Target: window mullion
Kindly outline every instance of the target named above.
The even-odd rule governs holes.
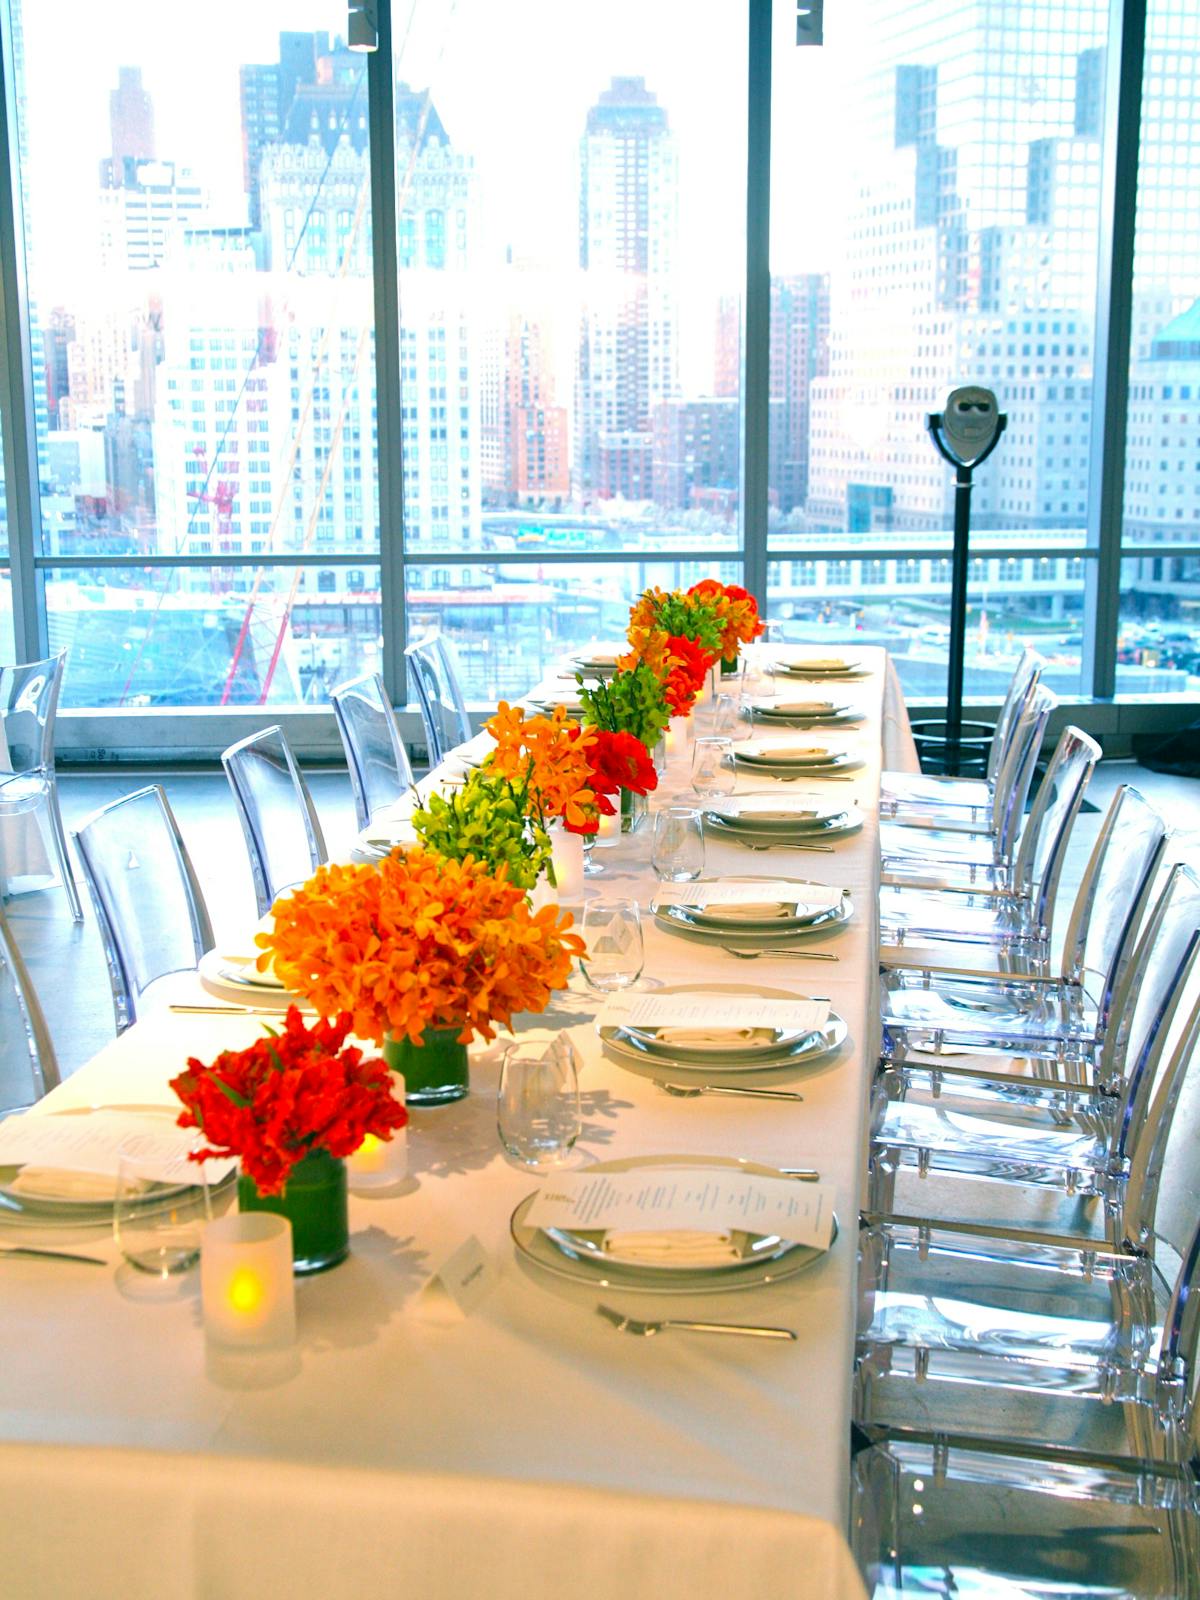
[[[1085,593],[1083,682],[1097,698],[1110,698],[1116,691],[1116,658],[1120,603],[1121,548],[1132,314],[1132,285],[1137,215],[1138,172],[1147,0],[1111,0],[1110,9],[1101,196],[1088,509],[1088,544],[1098,547],[1098,559],[1089,569]]]
[[[369,133],[375,325],[376,407],[383,680],[394,705],[407,705],[406,659],[406,577],[404,561],[403,441],[400,377],[400,320],[398,278],[397,215],[391,0],[377,0],[378,47],[368,58]]]
[[[770,298],[770,212],[772,0],[749,0],[746,223],[747,229],[742,400],[742,521],[745,587],[760,600],[765,614],[767,606],[767,520],[769,464]]]
[[[15,50],[12,15],[6,0],[0,0],[0,431],[2,435],[13,597],[15,654],[19,660],[35,659],[48,653],[41,575],[35,568],[34,555],[40,543],[41,510],[20,163]]]

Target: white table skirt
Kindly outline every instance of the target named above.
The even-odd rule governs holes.
[[[863,1590],[844,1539],[829,1524],[806,1516],[545,1483],[524,1485],[495,1478],[455,1478],[398,1471],[361,1471],[121,1450],[0,1447],[0,1476],[5,1498],[0,1557],[22,1595],[87,1600],[109,1593],[165,1600],[263,1600],[263,1596],[412,1596],[427,1600],[561,1600],[569,1594],[592,1600],[686,1600],[717,1593],[775,1600],[861,1600]],[[103,1485],[103,1515],[96,1515],[99,1485]]]
[[[584,1151],[595,1158],[662,1152],[747,1156],[778,1165],[816,1165],[833,1189],[842,1233],[824,1261],[792,1280],[750,1293],[671,1302],[604,1292],[632,1314],[694,1313],[795,1327],[795,1345],[670,1335],[643,1341],[622,1335],[594,1314],[599,1295],[522,1264],[508,1239],[509,1215],[537,1181],[502,1160],[494,1130],[498,1049],[472,1049],[472,1095],[455,1106],[412,1112],[406,1192],[351,1201],[352,1255],[333,1272],[298,1282],[299,1344],[292,1358],[231,1370],[206,1355],[195,1284],[160,1302],[122,1270],[6,1260],[0,1345],[0,1563],[34,1574],[23,1595],[71,1595],[125,1526],[133,1562],[144,1538],[179,1586],[148,1588],[134,1572],[127,1594],[250,1594],[246,1572],[303,1571],[313,1592],[362,1593],[353,1565],[378,1545],[404,1583],[418,1571],[428,1596],[644,1593],[859,1596],[845,1544],[856,1228],[877,1028],[878,781],[884,677],[883,651],[862,652],[877,669],[864,683],[837,686],[867,711],[867,721],[836,736],[868,759],[855,781],[823,786],[831,799],[859,798],[866,825],[829,854],[754,855],[731,844],[709,844],[708,873],[804,876],[851,889],[854,921],[810,946],[837,952],[837,964],[764,958],[751,965],[646,924],[646,972],[664,981],[753,982],[831,996],[851,1035],[832,1062],[794,1076],[805,1103],[672,1098],[602,1055],[593,1029],[593,997],[566,992],[547,1023],[571,1025],[583,1055]],[[172,1101],[166,1082],[190,1051],[205,1058],[258,1034],[262,1019],[155,1013],[107,1047],[39,1107]],[[422,1319],[416,1297],[429,1272],[472,1232],[498,1265],[497,1287],[468,1320],[448,1327]],[[609,867],[587,893],[651,895],[645,832],[604,853]],[[78,1245],[117,1258],[105,1234],[90,1233]]]

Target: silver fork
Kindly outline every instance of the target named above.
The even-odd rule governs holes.
[[[722,950],[740,959],[754,960],[762,956],[781,956],[786,955],[806,959],[836,961],[840,958],[835,953],[814,951],[790,947],[767,947],[750,951],[739,950],[732,946],[720,945]]]
[[[658,1088],[673,1096],[689,1098],[704,1095],[721,1095],[794,1101],[804,1101],[804,1095],[795,1091],[753,1087],[740,1087],[707,1085],[687,1086],[657,1079],[653,1080]]]
[[[778,850],[791,850],[830,853],[834,853],[834,847],[827,844],[796,844],[792,843],[768,844],[756,844],[745,841],[738,841],[745,844],[748,849],[756,852]]]
[[[622,1332],[641,1337],[650,1337],[665,1330],[681,1330],[792,1341],[797,1339],[796,1331],[782,1327],[745,1325],[680,1319],[641,1320],[629,1317],[611,1307],[599,1304],[596,1312]]]

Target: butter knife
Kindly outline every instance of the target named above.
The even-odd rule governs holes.
[[[103,1258],[95,1256],[27,1247],[14,1247],[0,1246],[0,1256],[38,1258],[107,1266],[108,1262]]]

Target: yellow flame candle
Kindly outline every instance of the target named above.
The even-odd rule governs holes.
[[[357,1151],[347,1158],[347,1178],[351,1192],[358,1193],[371,1189],[386,1187],[402,1180],[407,1176],[407,1125],[393,1131],[389,1141],[368,1133]],[[406,1086],[403,1074],[392,1072],[392,1097],[403,1107],[406,1097]]]
[[[201,1294],[206,1337],[215,1344],[238,1347],[279,1348],[293,1343],[296,1333],[291,1225],[287,1218],[263,1211],[228,1215],[206,1225],[201,1250]]]

